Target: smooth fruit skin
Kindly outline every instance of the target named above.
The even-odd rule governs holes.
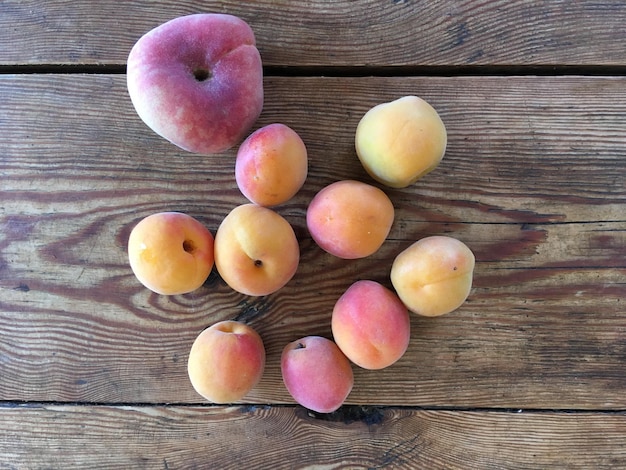
[[[406,96],[393,101],[377,105],[368,111],[361,119],[356,129],[355,144],[357,155],[366,171],[377,181],[391,187],[400,188],[408,186],[437,167],[444,155],[447,143],[447,135],[444,123],[434,108],[424,100],[415,96]]]
[[[307,209],[306,220],[309,232],[317,244],[328,253],[343,259],[356,259],[366,257],[376,252],[382,245],[388,235],[394,220],[394,207],[388,196],[380,189],[368,184],[353,180],[343,180],[330,184],[318,192],[311,201]]]
[[[408,310],[396,294],[379,283],[371,280],[360,280],[352,284],[337,301],[332,312],[331,326],[334,340],[345,355],[354,363],[362,368],[374,370],[386,368],[401,358],[407,350],[410,339],[410,320]]]
[[[393,286],[401,300],[412,312],[426,316],[438,316],[451,312],[461,306],[469,295],[471,289],[475,259],[474,254],[462,241],[446,236],[433,236],[419,240],[407,248],[396,257],[392,265],[390,276]]]
[[[198,335],[191,348],[188,360],[188,372],[189,378],[195,390],[206,399],[214,403],[224,404],[237,401],[244,397],[260,381],[264,371],[266,355],[262,339],[256,331],[249,326],[236,321],[223,321],[215,324],[206,329]]]
[[[130,265],[138,280],[147,288],[159,294],[172,295],[188,293],[200,287],[207,279],[214,265],[214,238],[205,226],[189,215],[178,212],[160,212],[142,219],[132,230],[128,242],[128,253]]]
[[[281,357],[281,370],[284,383],[291,396],[301,405],[311,410],[321,413],[329,413],[338,409],[344,402],[351,391],[354,383],[353,372],[349,361],[333,341],[319,336],[308,336],[290,343],[283,349]]]
[[[153,131],[185,150],[201,154],[215,154],[230,148],[243,139],[260,114],[263,106],[263,75],[261,59],[251,27],[239,17],[223,14],[194,14],[173,19],[153,29],[140,38],[130,51],[127,64],[127,87],[132,102],[139,116]]]
[[[292,227],[287,220],[271,209],[254,204],[245,204],[235,208],[224,218],[217,231],[215,238],[215,265],[222,278],[231,288],[246,295],[257,296],[269,295],[283,287],[295,274],[299,261],[299,245]]]
[[[242,193],[251,202],[268,207],[279,205],[291,199],[300,189],[306,180],[308,169],[307,149],[303,141],[297,133],[286,125],[279,123],[274,123],[261,128],[252,133],[240,146],[237,155],[235,169],[236,182]]]

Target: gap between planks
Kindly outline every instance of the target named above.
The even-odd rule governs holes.
[[[417,65],[413,66],[264,66],[264,77],[316,77],[320,76],[333,77],[422,77],[506,76],[617,76],[622,77],[626,76],[626,65],[522,65],[444,65],[440,66]],[[0,65],[0,74],[108,74],[113,75],[126,73],[126,64],[38,64],[36,65]]]
[[[360,420],[364,419],[368,416],[389,410],[450,412],[477,413],[524,414],[576,414],[587,415],[591,414],[614,415],[626,415],[626,409],[587,409],[565,408],[529,408],[485,407],[442,406],[432,405],[415,406],[389,405],[367,405],[345,404],[335,411],[330,413],[318,413],[311,410],[305,410],[311,417],[327,421],[343,421],[349,418]],[[122,408],[157,408],[162,407],[219,409],[227,407],[239,408],[243,412],[269,408],[304,409],[300,405],[279,403],[242,403],[226,404],[175,402],[103,402],[59,401],[10,401],[0,401],[0,409],[36,409],[44,407],[99,407]]]

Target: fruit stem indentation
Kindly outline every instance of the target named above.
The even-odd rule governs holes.
[[[193,69],[193,74],[195,79],[200,82],[201,82],[205,81],[211,77],[211,74],[209,70],[205,68],[200,67]]]
[[[183,243],[183,248],[185,252],[189,253],[193,253],[196,247],[195,246],[194,242],[191,240],[184,240]]]

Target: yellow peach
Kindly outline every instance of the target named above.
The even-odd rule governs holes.
[[[332,255],[345,259],[354,259],[366,257],[377,251],[385,240],[391,228],[394,218],[394,207],[388,196],[379,188],[354,180],[343,180],[330,184],[317,193],[310,203],[306,215],[306,223],[311,236],[320,247]]]
[[[359,280],[354,283],[343,293],[334,306],[331,319],[331,327],[335,342],[345,355],[355,364],[366,369],[382,369],[391,365],[401,358],[406,351],[410,340],[410,320],[407,308],[396,294],[379,283],[371,280]]]
[[[256,331],[248,325],[235,321],[221,321],[211,326],[200,333],[195,340],[191,348],[188,360],[188,375],[193,387],[202,396],[213,403],[231,403],[239,400],[245,396],[260,380],[264,371],[266,355],[262,339]]]
[[[132,230],[128,242],[128,255],[131,268],[139,281],[150,290],[163,295],[172,295],[188,293],[200,287],[207,279],[214,265],[214,238],[207,228],[191,216],[178,212],[161,212],[149,216],[140,221]]]
[[[237,154],[235,168],[235,176],[237,184],[244,196],[254,203],[268,207],[279,205],[291,199],[299,190],[305,182],[308,169],[307,150],[300,136],[293,130],[284,124],[274,123],[256,130],[240,146]]]
[[[287,220],[271,209],[255,204],[245,204],[235,208],[224,218],[217,231],[215,238],[215,265],[222,278],[231,288],[246,295],[261,296],[271,294],[284,286],[295,274],[299,261],[299,245],[292,227]]]
[[[471,290],[475,258],[473,253],[462,241],[446,236],[430,236],[422,239],[414,243],[398,255],[394,260],[391,270],[391,279],[393,286],[401,300],[412,312],[426,316],[436,316],[448,313],[460,307],[466,300]]]
[[[357,155],[366,171],[377,181],[394,188],[402,188],[411,184],[437,167],[444,155],[447,143],[447,133],[443,122],[434,108],[424,100],[415,96],[406,96],[393,101],[377,105],[368,111],[361,119],[356,129],[355,144]]]

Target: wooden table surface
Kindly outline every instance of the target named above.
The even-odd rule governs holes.
[[[0,469],[139,468],[325,468],[516,469],[626,468],[626,5],[623,0],[483,1],[366,0],[362,1],[66,1],[3,0],[0,9]],[[139,284],[128,266],[126,244],[131,228],[143,217],[162,210],[180,210],[201,219],[213,232],[230,209],[246,201],[236,187],[233,170],[236,148],[212,157],[187,154],[151,132],[136,115],[126,90],[125,64],[130,48],[143,33],[174,17],[197,12],[231,13],[245,19],[254,30],[265,68],[265,107],[255,127],[281,121],[301,134],[309,150],[309,177],[297,197],[276,209],[293,224],[301,247],[301,264],[293,280],[281,291],[260,299],[235,293],[215,274],[195,293],[171,297],[155,295]],[[477,254],[474,285],[468,301],[453,314],[434,319],[411,317],[412,338],[406,356],[382,372],[354,368],[355,386],[345,406],[330,415],[314,414],[295,404],[282,383],[278,358],[285,343],[311,333],[331,337],[329,318],[335,300],[354,280],[368,278],[390,286],[389,269],[394,256],[418,238],[442,233],[462,239]],[[358,261],[343,261],[322,252],[309,237],[303,216],[314,193],[333,181],[352,178],[372,183],[354,155],[354,132],[359,119],[371,106],[408,94],[422,96],[438,110],[448,130],[448,150],[438,169],[407,189],[387,190],[397,212],[388,241],[374,256]],[[203,401],[189,383],[185,366],[192,340],[207,326],[224,319],[238,319],[258,329],[267,347],[267,369],[260,384],[241,402],[219,407]]]

